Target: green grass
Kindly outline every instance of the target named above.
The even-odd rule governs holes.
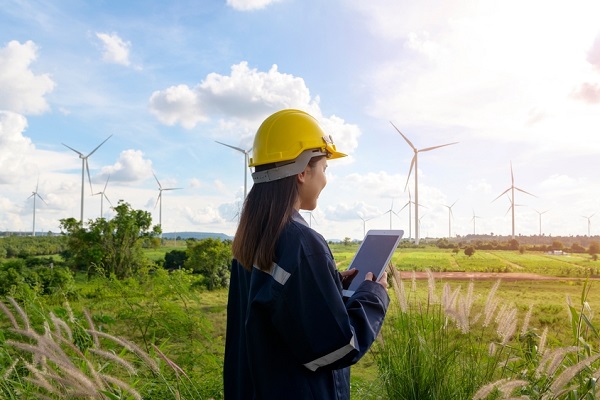
[[[76,275],[76,297],[70,298],[71,306],[78,313],[87,308],[107,332],[141,343],[156,341],[164,344],[173,358],[189,369],[193,375],[214,383],[220,381],[220,369],[225,339],[227,289],[208,291],[185,288],[191,282],[181,284],[161,275],[155,283],[148,281],[137,283],[133,280],[119,283],[103,279],[88,281],[86,275]],[[471,257],[449,250],[433,248],[419,249],[402,248],[395,252],[391,262],[402,271],[417,270],[483,272],[525,272],[561,276],[556,280],[534,281],[503,281],[496,296],[505,303],[514,304],[520,315],[524,315],[532,303],[534,307],[530,324],[534,332],[540,332],[548,326],[550,342],[557,345],[573,345],[566,300],[568,295],[574,304],[579,304],[583,283],[580,278],[600,269],[600,261],[592,261],[588,255],[554,256],[529,252],[520,255],[518,251],[478,251]],[[385,398],[374,355],[370,352],[352,368],[352,398],[373,400]],[[340,270],[346,269],[358,249],[358,245],[330,245]],[[147,256],[156,261],[163,260],[165,253],[174,249],[185,250],[185,242],[179,241],[156,249],[145,249]],[[494,281],[478,281],[475,285],[475,307],[481,307]],[[586,300],[592,310],[600,310],[600,289],[594,287]],[[417,289],[413,296],[426,300],[428,285],[427,280],[416,281]],[[39,298],[35,301],[46,302],[48,309],[56,310],[62,307],[60,298]],[[469,282],[453,280],[447,282],[454,288],[460,286],[464,292]],[[445,282],[440,280],[435,283],[439,292]],[[0,315],[0,332],[5,327]],[[411,286],[410,282],[404,282],[408,291]],[[220,399],[218,392],[214,392],[215,399]],[[194,363],[195,358],[202,362]]]

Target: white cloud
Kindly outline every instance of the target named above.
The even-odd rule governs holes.
[[[227,0],[227,5],[232,8],[238,11],[251,11],[256,10],[263,9],[270,5],[282,1],[280,0]]]
[[[532,144],[543,142],[545,146],[560,149],[568,148],[582,152],[598,151],[599,146],[589,147],[585,139],[593,135],[593,127],[598,125],[598,113],[588,104],[598,104],[600,93],[597,73],[593,75],[591,65],[598,66],[599,40],[589,49],[598,33],[597,16],[600,11],[600,2],[589,0],[576,0],[577,7],[535,0],[526,4],[513,0],[501,4],[494,2],[451,1],[440,5],[428,0],[412,5],[393,1],[379,0],[367,3],[356,1],[351,2],[375,36],[381,38],[379,46],[382,50],[394,46],[398,49],[365,76],[365,86],[373,88],[368,110],[375,117],[399,121],[400,125],[430,125],[460,129],[481,137],[503,141],[510,140]],[[567,29],[556,30],[565,21],[578,21]],[[558,134],[567,129],[577,137],[563,138]],[[432,11],[425,19],[424,10]],[[557,133],[549,141],[552,131]],[[574,102],[574,97],[585,101]]]
[[[0,109],[2,109],[24,114],[40,114],[50,109],[44,97],[54,89],[55,84],[48,74],[35,75],[30,68],[31,63],[37,59],[37,47],[32,41],[28,41],[22,44],[17,41],[10,41],[4,48],[0,48]]]
[[[208,122],[211,116],[224,116],[219,122],[219,128],[221,132],[231,131],[242,132],[242,137],[247,139],[253,135],[258,125],[271,113],[284,108],[295,108],[304,110],[319,120],[325,131],[333,136],[335,141],[343,151],[351,153],[358,145],[359,127],[346,123],[343,119],[334,115],[329,117],[322,115],[319,105],[319,97],[312,97],[302,78],[279,72],[276,64],[269,71],[263,72],[249,68],[247,61],[231,66],[231,75],[227,76],[211,72],[200,84],[193,88],[183,84],[173,86],[161,91],[154,91],[149,100],[151,112],[163,123],[169,125],[181,124],[185,129],[193,129],[197,124]]]
[[[29,138],[22,135],[27,126],[27,122],[26,118],[19,114],[6,111],[0,111],[0,167],[0,184],[4,184],[18,182],[23,175],[33,171],[33,167],[27,162],[27,158],[35,149]]]
[[[122,40],[116,33],[109,34],[105,33],[96,33],[96,36],[102,41],[103,49],[102,59],[107,62],[126,66],[130,65],[129,55],[131,46],[131,42]]]
[[[101,169],[101,181],[105,180],[107,175],[110,175],[110,181],[130,182],[139,181],[152,176],[152,161],[144,158],[143,151],[130,149],[121,152],[117,161],[112,166],[106,166]]]
[[[211,206],[206,206],[201,208],[195,208],[185,207],[184,212],[186,219],[195,224],[217,224],[223,222],[218,210]]]

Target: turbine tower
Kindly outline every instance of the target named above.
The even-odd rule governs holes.
[[[524,190],[519,188],[514,185],[514,176],[512,166],[512,162],[510,163],[511,173],[511,186],[508,188],[492,201],[493,202],[511,190],[511,194],[509,197],[511,204],[510,209],[512,212],[512,239],[516,238],[515,237],[515,202],[514,204],[515,198],[515,189],[523,193],[536,197],[538,197]]]
[[[595,213],[588,216],[582,216],[582,217],[587,219],[588,223],[588,237],[590,237],[591,225],[591,219],[595,214]]]
[[[155,172],[152,172],[155,179],[158,184],[158,188],[159,192],[155,206],[156,209],[156,205],[159,205],[159,225],[161,228],[161,239],[162,237],[162,195],[163,191],[178,190],[183,189],[181,188],[163,188],[160,182],[154,173]]]
[[[110,175],[108,175],[104,188],[102,191],[92,194],[95,195],[100,195],[101,197],[101,210],[100,217],[103,218],[103,201],[105,197],[108,202],[112,207],[112,204],[107,196],[105,192],[106,192],[107,185],[110,177]]]
[[[40,198],[45,204],[47,204],[44,199],[38,194],[39,179],[37,185],[36,183],[36,188],[28,198],[28,199],[32,197],[33,197],[33,219],[32,236],[35,236],[35,232],[36,204],[36,197]]]
[[[539,217],[539,236],[543,235],[542,234],[542,215],[549,211],[550,210],[548,210],[541,212],[537,210],[534,210],[538,213]]]
[[[452,205],[448,206],[449,205],[445,205],[443,206],[448,208],[448,221],[449,233],[448,237],[450,240],[451,236],[451,218],[453,217],[452,208],[456,203],[459,200],[456,200]]]
[[[370,218],[366,219],[361,216],[363,215],[358,214],[359,218],[363,221],[363,238],[366,234],[366,222],[374,218]]]
[[[414,166],[415,174],[414,173],[415,188],[415,244],[419,244],[420,237],[419,236],[420,227],[417,221],[419,221],[418,212],[419,207],[418,190],[418,153],[424,152],[451,145],[457,144],[459,142],[454,142],[422,149],[417,149],[412,143],[394,124],[390,122],[397,131],[404,139],[411,148],[413,149],[414,155],[412,159],[405,187],[405,191],[408,184],[409,178]]]
[[[481,217],[476,215],[474,209],[473,211],[473,215],[472,219],[473,225],[473,235],[476,235],[476,219]]]
[[[251,150],[252,149],[245,150],[241,148],[227,144],[217,141],[216,142],[224,146],[231,148],[244,154],[244,200],[246,199],[247,193],[247,170],[249,162],[249,154]]]
[[[408,237],[409,241],[412,237],[412,233],[411,231],[412,225],[412,219],[411,221],[412,215],[412,206],[413,202],[412,202],[410,189],[409,188],[408,193],[409,199],[407,203],[405,203],[398,213],[400,213],[404,208],[409,207],[408,211],[409,219],[409,233]]]
[[[62,144],[66,147],[77,153],[82,161],[82,166],[81,189],[81,207],[80,222],[83,223],[84,207],[84,180],[85,172],[87,169],[88,178],[90,185],[90,190],[93,191],[91,185],[91,176],[90,178],[88,159],[93,153],[109,139],[113,136],[111,135],[101,143],[93,150],[89,154],[85,155],[79,151],[63,143]]]

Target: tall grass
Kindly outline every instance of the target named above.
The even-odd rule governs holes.
[[[108,279],[90,284],[95,289],[84,294],[101,303],[110,301],[118,312],[114,317],[109,314],[84,311],[73,312],[68,302],[59,308],[49,309],[44,301],[32,296],[20,296],[21,300],[9,298],[0,303],[0,399],[27,398],[52,399],[79,398],[102,399],[208,399],[222,396],[220,354],[213,354],[213,340],[202,316],[198,315],[193,292],[189,292],[192,278],[182,270],[172,274],[156,274],[135,282],[112,281]],[[113,325],[119,318],[126,318],[129,323]],[[120,334],[107,333],[118,326]],[[176,353],[174,359],[168,353]]]
[[[515,305],[501,301],[495,296],[501,281],[493,285],[483,303],[474,297],[474,283],[470,282],[464,291],[460,286],[453,288],[447,283],[438,291],[431,272],[426,296],[417,296],[415,289],[416,281],[411,282],[409,291],[395,268],[393,278],[395,298],[382,331],[382,339],[373,349],[381,380],[389,399],[546,399],[596,399],[600,394],[600,386],[595,386],[600,374],[600,337],[592,321],[593,314],[587,302],[590,284],[584,284],[579,306],[568,304],[573,342],[561,347],[551,348],[547,344],[548,328],[538,335],[537,330],[529,324],[534,305],[530,306],[523,314]]]

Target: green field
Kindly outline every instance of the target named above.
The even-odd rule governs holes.
[[[149,343],[161,344],[171,357],[194,377],[211,385],[204,388],[209,396],[220,399],[219,386],[225,334],[227,289],[210,291],[194,288],[194,276],[179,276],[172,274],[163,273],[138,279],[129,279],[122,282],[105,278],[89,279],[84,275],[77,275],[74,291],[67,299],[78,316],[86,309],[103,330],[134,341],[147,347]],[[549,327],[549,342],[557,346],[573,345],[567,301],[571,301],[575,308],[581,308],[581,296],[586,278],[591,277],[592,288],[586,301],[591,310],[600,310],[600,291],[596,287],[600,261],[593,261],[589,255],[556,256],[530,252],[506,251],[477,251],[469,258],[462,252],[435,248],[399,248],[394,255],[391,263],[401,271],[466,272],[494,272],[499,273],[524,272],[556,277],[550,280],[502,281],[496,296],[506,304],[514,304],[521,319],[533,305],[530,324],[535,333]],[[379,373],[371,352],[352,368],[352,399],[386,399],[379,381]],[[65,316],[63,304],[65,297],[42,297],[30,295],[24,298],[37,321],[44,310]],[[359,245],[333,244],[331,248],[340,271],[347,268]],[[432,283],[426,279],[411,281],[406,279],[404,284],[411,295],[425,303]],[[474,311],[481,310],[495,280],[481,280],[474,283]],[[435,292],[439,299],[446,284],[452,290],[459,288],[464,293],[471,280],[450,280],[436,279]],[[146,249],[145,253],[153,261],[159,262],[169,250],[185,250],[185,244],[181,242],[156,249]],[[6,327],[7,319],[0,313],[0,331]],[[394,300],[395,294],[390,285],[390,295]]]

